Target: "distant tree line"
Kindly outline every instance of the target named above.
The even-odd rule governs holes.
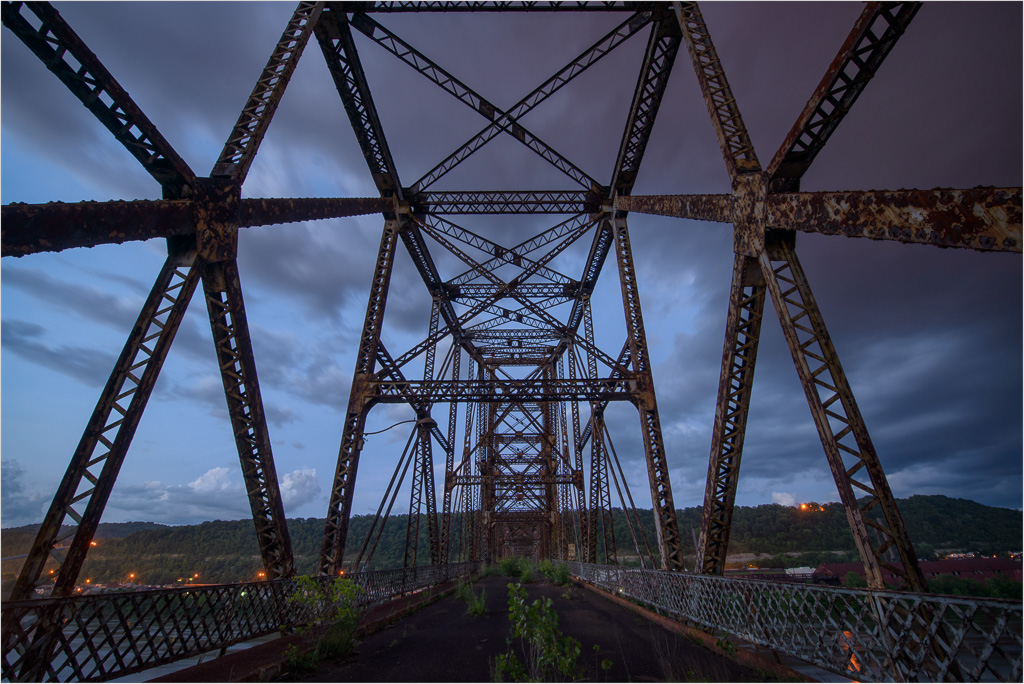
[[[217,521],[195,525],[169,526],[156,523],[101,523],[80,579],[93,583],[130,582],[150,585],[233,582],[259,579],[263,569],[252,521]],[[844,510],[839,503],[808,506],[807,510],[774,504],[735,508],[729,552],[767,554],[772,557],[757,560],[761,567],[814,567],[823,562],[845,562],[858,560]],[[897,502],[918,555],[924,560],[940,549],[974,551],[989,555],[1021,550],[1022,520],[1020,512],[942,496],[914,496]],[[320,551],[324,521],[316,518],[295,518],[287,521],[299,574],[314,573]],[[373,556],[372,568],[400,567],[404,560],[408,519],[403,515],[390,517]],[[28,552],[38,525],[2,530],[3,557],[2,574],[5,588],[14,580],[23,560],[14,557]],[[700,528],[701,508],[693,507],[676,511],[685,555],[694,555],[693,536]],[[613,510],[614,533],[620,562],[630,562],[636,555],[623,510]],[[345,560],[354,560],[373,518],[367,515],[351,517]],[[639,510],[640,525],[653,548],[655,537],[652,511]],[[421,522],[418,563],[429,562],[426,520]],[[457,554],[459,540],[453,540]]]

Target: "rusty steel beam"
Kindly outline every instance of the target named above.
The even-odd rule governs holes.
[[[868,2],[847,38],[767,169],[767,174],[774,191],[795,191],[801,178],[878,69],[920,8],[921,3]]]
[[[135,200],[126,201],[30,204],[8,204],[0,208],[0,256],[21,256],[44,252],[58,252],[66,249],[188,235],[195,231],[195,202],[191,200]],[[261,198],[240,200],[237,221],[239,227],[247,227],[308,221],[392,211],[393,201],[381,198]]]
[[[362,447],[365,420],[373,401],[373,391],[368,385],[374,373],[395,253],[398,241],[399,223],[390,219],[384,225],[363,325],[335,473],[333,480],[318,566],[319,575],[335,575],[341,570],[359,458]]]
[[[766,248],[759,255],[761,272],[777,313],[854,537],[871,588],[885,588],[882,570],[888,570],[900,579],[901,587],[917,592],[927,591],[927,585],[881,465],[825,324],[794,250],[794,233],[786,231],[773,231],[767,234]]]
[[[650,6],[651,2],[613,1],[592,2],[588,0],[579,0],[574,2],[525,0],[470,1],[464,2],[460,1],[434,0],[433,1],[373,2],[362,3],[361,11],[369,13],[443,12],[562,12],[597,11],[612,12],[635,11],[638,6]]]
[[[31,204],[8,204],[0,208],[0,256],[22,256],[44,252],[55,252],[78,247],[88,247],[179,235],[190,235],[193,231],[193,203],[188,200],[126,201]]]
[[[1022,252],[1021,188],[980,188],[954,189],[769,194],[767,200],[768,224],[776,228],[843,236],[989,251]]]
[[[206,302],[233,432],[261,552],[268,580],[294,575],[294,560],[276,473],[242,296],[237,264],[234,259],[206,265],[202,278]]]
[[[95,55],[48,2],[4,2],[0,11],[3,23],[55,74],[82,103],[144,167],[164,189],[164,197],[181,197],[195,180],[195,174]],[[35,14],[35,20],[21,13],[24,8]]]
[[[614,201],[615,210],[716,222],[733,222],[733,195],[717,194],[702,194],[700,195],[662,195],[618,196]]]
[[[324,2],[299,2],[295,11],[259,78],[230,135],[210,175],[230,178],[241,184],[245,179],[268,127],[324,6]]]
[[[610,220],[614,239],[631,362],[635,383],[631,398],[640,415],[659,552],[663,569],[683,570],[682,546],[677,522],[652,373],[628,229],[625,217]],[[595,433],[595,439],[601,438],[600,433]]]
[[[391,31],[365,14],[357,13],[350,18],[351,25],[359,31],[442,89],[510,135],[557,169],[587,190],[596,192],[601,188],[599,183],[519,123],[518,119],[487,100],[413,47]]]
[[[724,573],[754,373],[765,298],[765,286],[756,260],[740,254],[735,254],[722,364],[714,420],[712,442],[703,508],[700,537],[696,551],[698,572],[720,575]]]
[[[509,109],[504,118],[519,119],[595,63],[651,21],[653,12],[638,5],[634,14],[616,27]],[[499,118],[480,131],[411,186],[413,194],[425,190],[493,138],[502,130],[499,122],[504,123],[503,119]]]
[[[333,80],[337,89],[375,184],[383,197],[403,197],[403,192],[397,169],[389,149],[351,33],[348,21],[343,10],[331,5],[322,11],[314,30]]]
[[[672,69],[681,40],[680,25],[667,6],[658,9],[658,17],[653,27],[647,48],[612,176],[610,187],[611,196],[629,194],[636,179]]]
[[[416,214],[428,213],[439,214],[567,214],[594,213],[600,210],[600,197],[595,193],[584,191],[424,191],[412,197],[412,212]]]
[[[461,403],[472,402],[501,404],[511,402],[515,403],[555,401],[613,401],[632,400],[636,393],[628,387],[634,375],[629,374],[622,377],[571,380],[563,379],[548,381],[535,379],[497,381],[493,379],[452,381],[448,380],[413,380],[403,381],[375,380],[367,383],[368,400],[377,403],[404,403],[411,398],[420,402],[431,403],[456,401]]]
[[[370,198],[257,198],[241,200],[238,220],[240,227],[249,227],[337,218],[378,213],[384,214],[394,211],[394,202],[389,199],[368,197]]]
[[[67,596],[72,593],[91,541],[158,375],[199,279],[194,250],[168,256],[114,367],[22,568],[11,594],[13,600],[34,598],[36,586],[43,582],[43,572],[48,561],[56,560],[54,596]],[[76,526],[69,545],[58,551],[60,528],[69,517]]]
[[[710,117],[716,132],[730,178],[735,182],[738,175],[760,171],[760,165],[704,20],[696,2],[678,2],[673,3]]]

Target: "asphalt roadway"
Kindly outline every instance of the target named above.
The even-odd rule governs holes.
[[[508,590],[509,577],[485,577],[472,584],[475,591],[485,590],[487,614],[478,618],[467,614],[467,603],[450,594],[360,641],[356,655],[344,660],[324,660],[313,674],[286,673],[282,680],[304,682],[497,682],[492,672],[494,658],[512,648],[522,663],[523,655],[518,638],[509,643]],[[693,681],[716,682],[781,681],[779,675],[743,666],[730,657],[716,653],[695,640],[671,631],[580,585],[560,586],[540,582],[525,584],[529,602],[542,595],[552,599],[562,632],[581,641],[580,661],[583,681]]]

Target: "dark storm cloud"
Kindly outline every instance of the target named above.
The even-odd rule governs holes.
[[[5,264],[3,270],[3,284],[22,290],[54,309],[75,315],[127,334],[135,323],[148,292],[133,287],[131,296],[124,296],[87,284],[58,279],[41,270],[19,265]],[[210,333],[201,331],[200,324],[202,314],[195,305],[191,307],[175,335],[173,350],[183,350],[191,356],[207,361],[214,358]],[[132,279],[107,275],[104,279],[119,282],[137,283]],[[198,306],[203,306],[199,297],[195,297]],[[109,373],[109,365],[103,375]]]
[[[86,347],[66,346],[53,347],[46,344],[46,330],[35,324],[17,320],[5,320],[0,323],[2,330],[0,338],[4,350],[32,362],[70,377],[92,387],[101,387],[105,382],[116,359],[116,355],[100,350]]]
[[[0,486],[2,490],[0,494],[0,501],[3,523],[5,527],[13,527],[36,522],[41,519],[48,500],[44,494],[30,490],[25,481],[25,472],[19,461],[9,458],[4,458],[0,465]]]
[[[939,492],[1019,507],[1021,470],[1021,256],[798,235],[800,257],[897,495]],[[1021,6],[1016,3],[927,3],[803,181],[808,190],[1021,184]],[[70,3],[59,8],[200,176],[207,172],[292,8],[287,5]],[[732,226],[632,215],[630,226],[670,466],[683,477],[676,505],[696,505],[703,490],[721,359],[732,257]],[[380,217],[242,230],[239,259],[249,305],[261,298],[288,297],[309,321],[327,322],[334,332],[318,346],[294,338],[267,321],[253,327],[261,379],[299,399],[342,409],[347,401],[353,355],[380,234]],[[853,3],[710,3],[702,9],[762,165],[767,165],[863,7]],[[508,15],[378,16],[381,21],[499,106],[510,106],[618,22],[613,16],[593,12],[579,17]],[[315,40],[307,48],[244,187],[247,196],[377,194]],[[116,180],[126,198],[159,189],[15,39],[3,42],[3,78],[10,93],[4,102],[5,125],[45,156],[87,175]],[[771,302],[766,303],[740,490],[786,484],[807,476],[831,478]],[[402,180],[409,184],[483,126],[485,120],[359,35],[355,36]],[[522,123],[601,182],[608,182],[646,37],[645,31],[525,118]],[[680,51],[634,192],[649,193],[729,192],[729,180],[685,47]],[[440,182],[438,188],[571,188],[572,182],[504,134]],[[4,267],[5,284],[31,290],[60,308],[128,328],[139,306],[96,289],[75,287],[27,267]],[[424,334],[430,304],[418,275],[400,246],[387,309],[388,331],[399,330],[393,354],[411,334]],[[619,454],[631,472],[644,473],[633,407],[608,411]],[[510,245],[528,232],[490,218],[458,217],[456,221]],[[178,390],[224,411],[219,377]],[[184,325],[177,344],[212,359],[209,334]],[[601,277],[612,281],[600,315],[621,316],[613,253]],[[5,325],[3,342],[25,351],[43,332]],[[463,268],[431,244],[441,273]],[[693,320],[665,333],[682,310]],[[622,338],[601,340],[614,356]]]

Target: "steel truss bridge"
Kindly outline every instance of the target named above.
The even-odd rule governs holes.
[[[859,679],[1021,680],[1021,606],[1011,602],[931,596],[860,411],[796,253],[796,231],[985,251],[1022,252],[1020,187],[802,193],[802,178],[919,10],[919,3],[868,3],[783,142],[766,166],[758,158],[699,8],[695,3],[571,2],[299,2],[210,173],[198,176],[55,9],[47,3],[4,2],[2,22],[81,102],[162,187],[163,200],[3,205],[3,257],[166,237],[167,259],[97,403],[3,612],[3,677],[9,680],[108,679],[266,634],[306,619],[285,601],[295,567],[260,391],[236,259],[240,228],[371,214],[383,219],[317,568],[322,579],[352,569],[370,604],[449,580],[505,554],[568,560],[576,577],[700,627],[727,632]],[[83,562],[171,343],[195,290],[203,291],[267,583],[102,596],[74,596]],[[865,591],[725,579],[724,570],[761,324],[769,299],[783,330],[869,581]],[[685,572],[628,224],[630,212],[731,223],[735,255],[696,574]],[[389,15],[410,12],[608,12],[622,21],[507,110],[490,101],[388,28]],[[312,37],[321,51],[380,196],[243,199],[241,188],[292,74]],[[355,45],[358,33],[483,117],[481,129],[416,181],[399,176]],[[529,130],[522,118],[632,37],[647,43],[611,175],[596,180]],[[730,194],[633,195],[634,184],[676,59],[692,64],[731,180]],[[382,402],[409,405],[417,417],[375,521],[354,559],[344,555],[367,414]],[[571,180],[571,190],[439,190],[434,185],[494,138],[509,135]],[[381,337],[395,258],[401,249],[410,257],[432,301],[427,335],[409,350],[387,349]],[[646,539],[605,419],[608,403],[631,402],[638,412],[655,526],[654,539]],[[591,297],[609,258],[618,274],[626,336],[620,348],[603,349],[596,343]],[[381,531],[407,476],[410,511],[404,568],[365,573]],[[452,222],[467,213],[558,216],[556,224],[510,245]],[[643,568],[620,567],[611,519],[613,489],[624,509]],[[581,270],[563,274],[560,254],[578,252]],[[434,483],[435,450],[445,463],[442,491]],[[885,589],[883,571],[898,576],[900,591]],[[42,585],[53,588],[50,598],[36,598]],[[464,270],[441,275],[454,260]]]

